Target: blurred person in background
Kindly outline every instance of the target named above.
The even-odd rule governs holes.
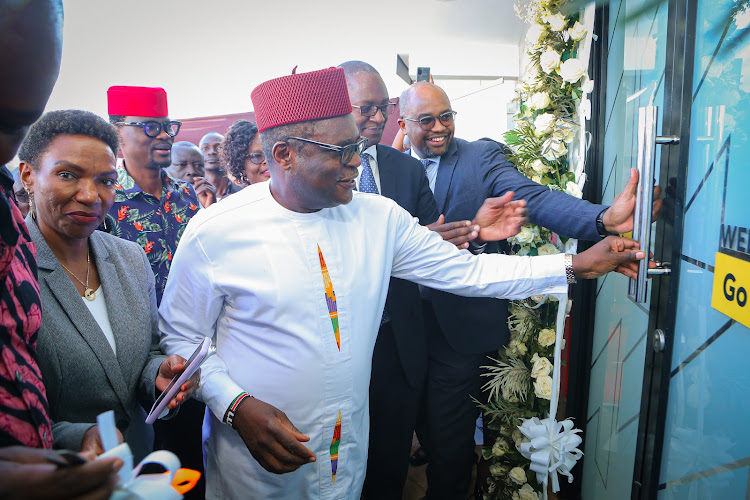
[[[181,141],[173,144],[171,152],[171,164],[166,170],[169,175],[176,179],[190,183],[193,187],[199,200],[204,208],[216,202],[215,187],[204,178],[205,170],[203,157],[198,147],[189,141]]]
[[[29,211],[29,196],[20,178],[20,169],[13,170],[13,190],[16,203],[24,218],[25,218]]]
[[[236,121],[228,130],[222,145],[221,154],[222,161],[231,175],[244,187],[254,183],[267,181],[271,177],[262,148],[256,123],[242,119]]]
[[[204,159],[207,180],[216,187],[216,199],[219,201],[226,197],[242,189],[229,179],[226,173],[226,168],[221,161],[221,152],[224,136],[217,132],[209,132],[200,139],[199,147]]]

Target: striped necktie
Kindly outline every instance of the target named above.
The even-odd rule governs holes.
[[[430,159],[420,159],[421,164],[422,163],[425,170],[426,175],[427,174],[427,170],[431,163],[434,163],[434,160]]]

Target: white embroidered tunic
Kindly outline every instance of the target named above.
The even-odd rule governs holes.
[[[498,255],[473,255],[443,241],[439,235],[420,226],[408,213],[388,198],[355,192],[351,203],[309,214],[289,211],[273,200],[268,182],[255,184],[193,216],[182,238],[171,268],[160,310],[163,351],[188,357],[204,336],[213,337],[218,351],[203,366],[198,396],[210,409],[206,450],[207,497],[226,499],[359,499],[366,468],[369,425],[368,394],[372,355],[391,275],[437,289],[451,290],[461,295],[518,298],[535,294],[564,292],[567,288],[562,254],[533,258]],[[281,410],[311,440],[304,444],[314,452],[318,460],[286,475],[266,472],[253,458],[236,431],[221,421],[232,400],[243,391]]]

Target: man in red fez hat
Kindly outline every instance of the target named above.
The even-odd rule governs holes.
[[[112,234],[137,243],[144,248],[155,276],[157,304],[161,301],[173,258],[187,224],[205,202],[206,206],[216,201],[214,192],[204,180],[197,188],[201,191],[200,200],[191,183],[170,177],[165,170],[170,166],[173,141],[182,123],[169,119],[167,95],[163,88],[112,86],[107,91],[109,120],[119,129],[124,167],[118,170],[118,182],[115,188],[115,200],[108,217],[106,227]],[[180,459],[183,466],[202,471],[201,426],[205,406],[195,399],[185,403],[176,417],[168,421],[157,421],[154,426],[156,447],[174,452]],[[203,488],[202,481],[187,494],[187,498],[201,498]]]
[[[179,238],[191,217],[197,213],[200,204],[193,188],[189,183],[171,178],[164,170],[171,165],[171,151],[174,137],[179,131],[181,122],[168,119],[167,93],[161,88],[122,86],[112,86],[107,91],[109,120],[119,129],[121,141],[121,151],[124,158],[123,168],[118,171],[118,182],[115,199],[108,221],[112,226],[110,232],[125,239],[138,242],[144,249],[149,258],[156,280],[157,303],[160,302],[173,256],[179,242]]]
[[[204,363],[197,397],[207,404],[206,478],[208,498],[359,499],[364,479],[368,444],[368,389],[373,350],[391,276],[464,295],[518,298],[540,293],[564,293],[575,277],[593,278],[615,269],[633,277],[644,254],[633,240],[611,237],[576,256],[515,257],[502,255],[475,255],[457,248],[420,224],[405,210],[386,197],[353,191],[361,154],[366,146],[354,121],[343,69],[333,68],[274,79],[258,86],[251,94],[271,181],[254,184],[195,217],[183,236],[160,309],[163,351],[189,355],[203,338],[215,338],[217,352]],[[506,203],[496,224],[479,237],[491,239],[516,233],[524,219],[523,203]]]
[[[71,467],[56,467],[51,460],[66,462],[65,458],[52,449],[53,438],[46,392],[37,361],[36,341],[41,319],[41,300],[37,278],[36,253],[22,216],[14,200],[12,175],[4,165],[14,157],[28,129],[42,114],[59,73],[62,44],[62,5],[60,1],[42,0],[17,1],[0,0],[0,89],[0,213],[0,350],[3,354],[0,358],[0,498],[28,498],[51,499],[63,496],[73,498],[109,498],[116,483],[116,473],[122,465],[122,460],[112,458],[93,461]]]

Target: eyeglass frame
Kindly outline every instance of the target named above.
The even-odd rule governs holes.
[[[249,153],[245,155],[245,158],[250,160],[252,164],[258,165],[262,165],[263,163],[267,163],[267,161],[264,153]],[[261,157],[262,161],[261,162],[257,162],[253,160],[254,156],[256,158]]]
[[[390,101],[386,104],[380,105],[356,105],[352,104],[352,107],[359,109],[361,116],[372,117],[376,115],[378,110],[382,113],[383,117],[386,118],[392,114],[395,110],[397,103]],[[369,111],[363,111],[362,107],[363,108],[376,108],[374,113],[368,115]],[[390,111],[387,110],[390,108]]]
[[[428,131],[433,129],[436,121],[440,121],[440,122],[445,128],[453,123],[455,119],[456,111],[451,110],[443,113],[437,116],[430,115],[417,119],[403,117],[403,120],[419,123],[420,129]],[[445,123],[442,117],[445,117],[446,115],[450,115],[450,118],[446,118],[449,123]],[[429,122],[425,122],[426,119],[429,119]]]
[[[151,120],[143,122],[116,122],[115,125],[136,126],[142,126],[144,133],[147,137],[154,138],[160,134],[162,130],[170,137],[174,137],[178,134],[182,124],[182,122],[174,120],[169,120],[164,122],[160,122],[155,120]],[[155,123],[159,126],[157,133],[153,136],[148,134],[147,129],[150,123]],[[177,129],[172,135],[165,127],[165,125],[174,124],[172,123],[177,123]]]
[[[290,136],[285,139],[293,139],[316,145],[324,149],[332,151],[339,152],[340,156],[339,160],[342,165],[346,166],[351,160],[356,153],[360,157],[367,148],[367,139],[363,138],[353,143],[344,146],[340,146],[319,142],[304,138]],[[344,160],[344,153],[348,148],[352,148],[353,146],[357,146],[352,149],[353,153],[348,159]]]

